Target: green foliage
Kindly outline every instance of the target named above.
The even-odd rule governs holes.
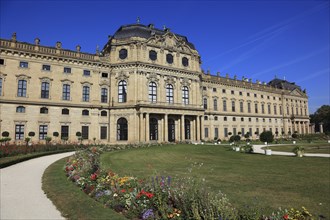
[[[318,133],[320,131],[319,128],[320,123],[323,123],[323,130],[325,133],[329,133],[330,131],[330,105],[324,105],[317,109],[317,111],[315,113],[310,115],[310,121],[311,123],[315,123],[317,125],[315,128]]]
[[[243,136],[247,139],[250,137],[250,133],[248,132]]]
[[[77,131],[79,132],[76,132],[76,136],[79,137],[83,136],[82,135],[81,132]]]
[[[229,142],[239,142],[241,139],[242,138],[238,135],[234,135],[232,136],[231,136],[229,140],[231,141]]]
[[[4,131],[3,133],[2,131],[2,136],[5,137],[9,137],[9,132],[8,131]]]
[[[34,137],[35,136],[35,132],[31,131],[28,133],[29,138],[30,137]]]
[[[271,143],[274,141],[274,136],[271,131],[265,131],[261,133],[260,136],[260,141],[264,142]]]
[[[53,132],[53,136],[56,137],[60,136],[59,135],[59,132]]]
[[[297,133],[293,133],[291,137],[295,139],[299,136],[298,135]]]
[[[46,143],[48,143],[53,139],[51,137],[47,136],[45,138]]]

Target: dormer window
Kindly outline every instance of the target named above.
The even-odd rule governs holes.
[[[168,54],[167,53],[166,58],[167,63],[172,64],[173,62],[173,55],[172,54]]]
[[[157,60],[157,52],[153,50],[152,50],[150,51],[149,52],[149,58],[153,61]]]
[[[182,59],[182,64],[185,68],[186,67],[189,65],[189,61],[188,58],[184,57]]]
[[[121,49],[119,52],[119,58],[122,59],[126,59],[127,57],[128,52],[127,51],[126,49]]]

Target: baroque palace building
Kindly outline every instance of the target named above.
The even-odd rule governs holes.
[[[0,76],[0,133],[8,131],[13,141],[22,142],[31,130],[37,135],[31,139],[35,142],[44,140],[47,135],[53,137],[53,132],[58,132],[61,138],[73,142],[77,141],[76,133],[81,131],[84,142],[113,143],[161,142],[191,140],[189,141],[212,140],[216,138],[227,139],[232,134],[249,134],[254,138],[263,131],[270,130],[278,136],[295,132],[305,134],[310,133],[307,93],[298,86],[285,80],[275,79],[267,84],[245,78],[240,80],[235,77],[212,75],[201,70],[201,58],[194,45],[184,36],[176,34],[165,28],[161,30],[151,25],[134,24],[122,26],[108,40],[102,51],[96,51],[96,54],[82,53],[79,44],[75,51],[64,49],[59,41],[55,47],[41,46],[38,37],[33,44],[17,41],[15,32],[10,40],[1,39]]]

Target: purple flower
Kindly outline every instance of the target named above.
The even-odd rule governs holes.
[[[154,214],[152,209],[148,209],[143,213],[142,218],[144,220],[151,218],[154,218]]]

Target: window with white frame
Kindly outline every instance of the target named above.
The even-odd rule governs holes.
[[[149,85],[149,102],[154,103],[158,102],[157,101],[157,84],[154,82],[150,82]]]
[[[82,101],[85,102],[89,102],[90,96],[90,87],[88,86],[83,86],[82,97]]]
[[[20,80],[18,81],[18,85],[17,96],[20,97],[26,97],[27,89],[27,81],[25,80]]]
[[[41,87],[41,98],[48,99],[49,97],[49,83],[47,82],[42,82]]]
[[[106,88],[101,88],[101,103],[107,103],[108,101],[108,89]]]
[[[119,103],[123,103],[127,101],[127,85],[126,81],[122,80],[118,83],[118,101]]]
[[[24,125],[20,124],[16,124],[18,125],[15,125],[15,140],[23,140],[24,138]]]
[[[187,86],[183,86],[182,91],[182,101],[184,105],[188,105],[189,103],[189,90]]]
[[[70,85],[68,84],[63,84],[62,97],[63,100],[70,100]]]
[[[40,140],[44,140],[47,136],[48,130],[48,125],[39,125],[39,138]]]
[[[173,85],[169,84],[167,84],[166,89],[166,102],[169,103],[174,103],[173,89]]]

